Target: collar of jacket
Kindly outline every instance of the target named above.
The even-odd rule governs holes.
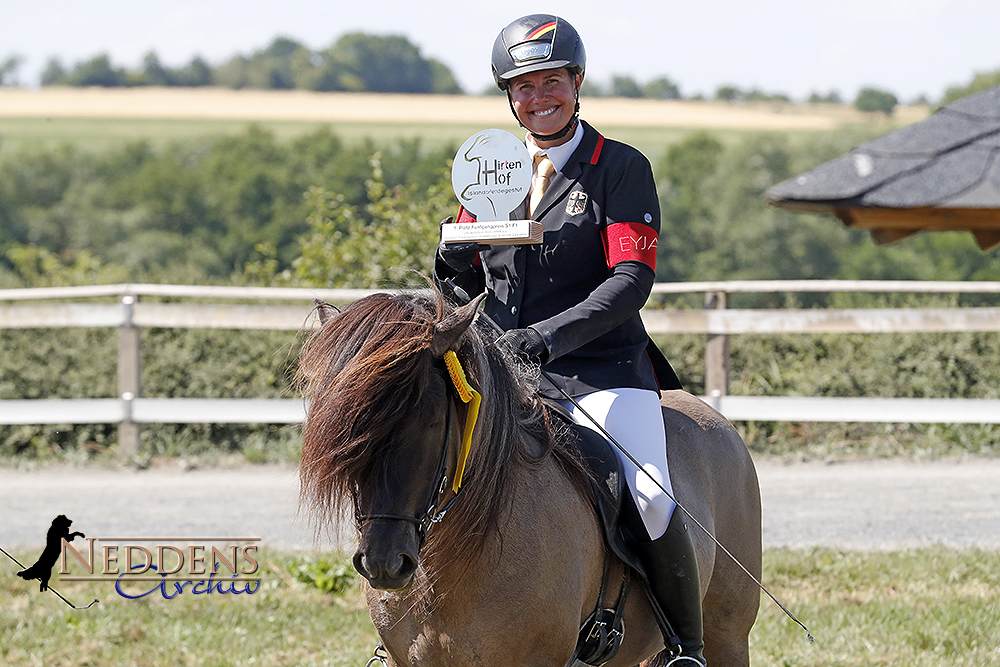
[[[585,130],[580,144],[571,156],[563,170],[566,176],[572,180],[576,180],[585,164],[596,165],[600,158],[604,144],[604,137],[585,121],[581,119],[581,124]],[[570,175],[570,171],[575,172]]]
[[[585,121],[581,119],[584,133],[580,144],[571,156],[562,170],[556,173],[549,187],[544,194],[532,219],[539,220],[549,211],[555,202],[560,201],[567,191],[582,176],[584,167],[597,165],[604,147],[604,137]]]

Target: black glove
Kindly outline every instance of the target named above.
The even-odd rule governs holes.
[[[521,353],[534,363],[543,363],[549,353],[540,333],[532,328],[509,329],[497,341],[499,345],[512,351]]]
[[[462,273],[470,268],[476,256],[481,250],[488,249],[489,245],[484,245],[474,242],[455,243],[447,244],[441,241],[438,248],[438,255],[445,264],[454,271],[458,273]],[[440,223],[441,225],[453,223],[454,218],[450,216]]]

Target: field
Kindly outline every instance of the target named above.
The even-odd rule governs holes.
[[[37,90],[0,88],[0,156],[31,142],[50,146],[68,142],[88,150],[101,150],[131,140],[146,139],[160,146],[171,141],[239,132],[252,122],[272,130],[280,138],[297,136],[326,123],[348,141],[418,139],[428,145],[458,144],[483,127],[494,127],[520,133],[502,97],[355,94],[211,89],[168,89],[156,88],[106,89],[46,88]],[[901,107],[891,120],[859,113],[847,105],[739,104],[692,101],[668,101],[583,98],[581,115],[608,136],[635,145],[655,159],[666,147],[694,131],[711,130],[724,140],[751,132],[780,132],[806,136],[851,124],[879,124],[888,128],[922,119],[929,112],[923,107]]]
[[[263,552],[261,589],[253,595],[180,595],[167,601],[158,593],[136,600],[124,599],[107,584],[55,584],[61,593],[80,605],[98,597],[102,602],[87,611],[75,611],[13,575],[13,567],[0,567],[0,592],[6,602],[0,610],[0,663],[14,667],[38,665],[143,665],[151,667],[183,665],[327,665],[333,667],[362,667],[377,639],[355,583],[331,595],[331,581],[342,581],[346,558],[339,563],[312,554]],[[809,644],[804,633],[765,597],[751,636],[752,665],[920,667],[986,667],[1000,664],[1000,554],[970,550],[961,552],[932,548],[896,553],[768,550],[764,556],[765,584],[809,627],[817,642]],[[332,576],[317,578],[316,573],[331,566]]]
[[[0,569],[0,665],[324,665],[361,667],[370,656],[376,637],[355,585],[335,594],[324,592],[314,571],[324,558],[316,554],[270,552],[262,559],[264,583],[256,595],[183,595],[171,600],[151,596],[137,601],[121,598],[107,585],[65,584],[56,588],[79,604],[98,597],[102,603],[87,611],[75,611],[13,575],[17,568],[7,561]],[[765,597],[751,640],[755,665],[1000,666],[1000,552],[931,548],[913,551],[860,553],[831,550],[770,550],[765,553],[765,583],[809,627],[817,640],[815,645]],[[155,145],[241,132],[255,122],[284,140],[328,124],[348,142],[418,139],[427,146],[457,145],[476,130],[492,126],[518,132],[502,98],[330,94],[248,91],[136,89],[128,90],[0,89],[0,158],[32,143],[52,147],[68,142],[84,150],[104,151],[132,140],[148,140]],[[899,125],[922,119],[928,110],[904,107],[890,120],[862,115],[843,105],[760,105],[584,99],[584,116],[609,136],[637,145],[655,161],[668,146],[694,132],[708,129],[725,142],[757,132],[773,132],[808,138],[847,125]],[[886,429],[877,433],[889,446],[866,449],[865,455],[897,454],[899,434]],[[795,440],[798,455],[804,438],[816,457],[844,449],[813,440],[810,431]],[[303,582],[297,575],[305,570],[314,574]],[[16,555],[24,561],[34,556],[20,550]]]

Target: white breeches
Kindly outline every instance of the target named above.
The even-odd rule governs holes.
[[[617,440],[643,467],[645,472],[641,471],[619,450],[614,448],[624,466],[629,488],[635,501],[650,539],[655,540],[664,534],[675,505],[674,501],[652,482],[647,473],[654,478],[673,495],[666,458],[666,441],[658,392],[632,388],[619,388],[599,391],[576,398],[581,407]],[[568,410],[576,423],[600,433],[599,429],[575,406],[564,399],[559,402]]]

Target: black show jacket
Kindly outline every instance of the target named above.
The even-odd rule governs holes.
[[[654,390],[681,388],[676,376],[647,334],[638,313],[648,297],[653,283],[660,214],[650,163],[636,148],[605,138],[583,120],[583,139],[562,170],[554,175],[532,218],[543,223],[543,243],[511,246],[495,246],[482,252],[472,268],[458,275],[438,258],[434,277],[439,281],[451,277],[471,295],[489,289],[485,312],[504,329],[531,327],[540,333],[549,351],[544,367],[570,395],[579,396],[596,390],[629,387]],[[542,392],[554,398],[562,397],[543,380]],[[471,222],[475,218],[462,209],[458,222]]]

